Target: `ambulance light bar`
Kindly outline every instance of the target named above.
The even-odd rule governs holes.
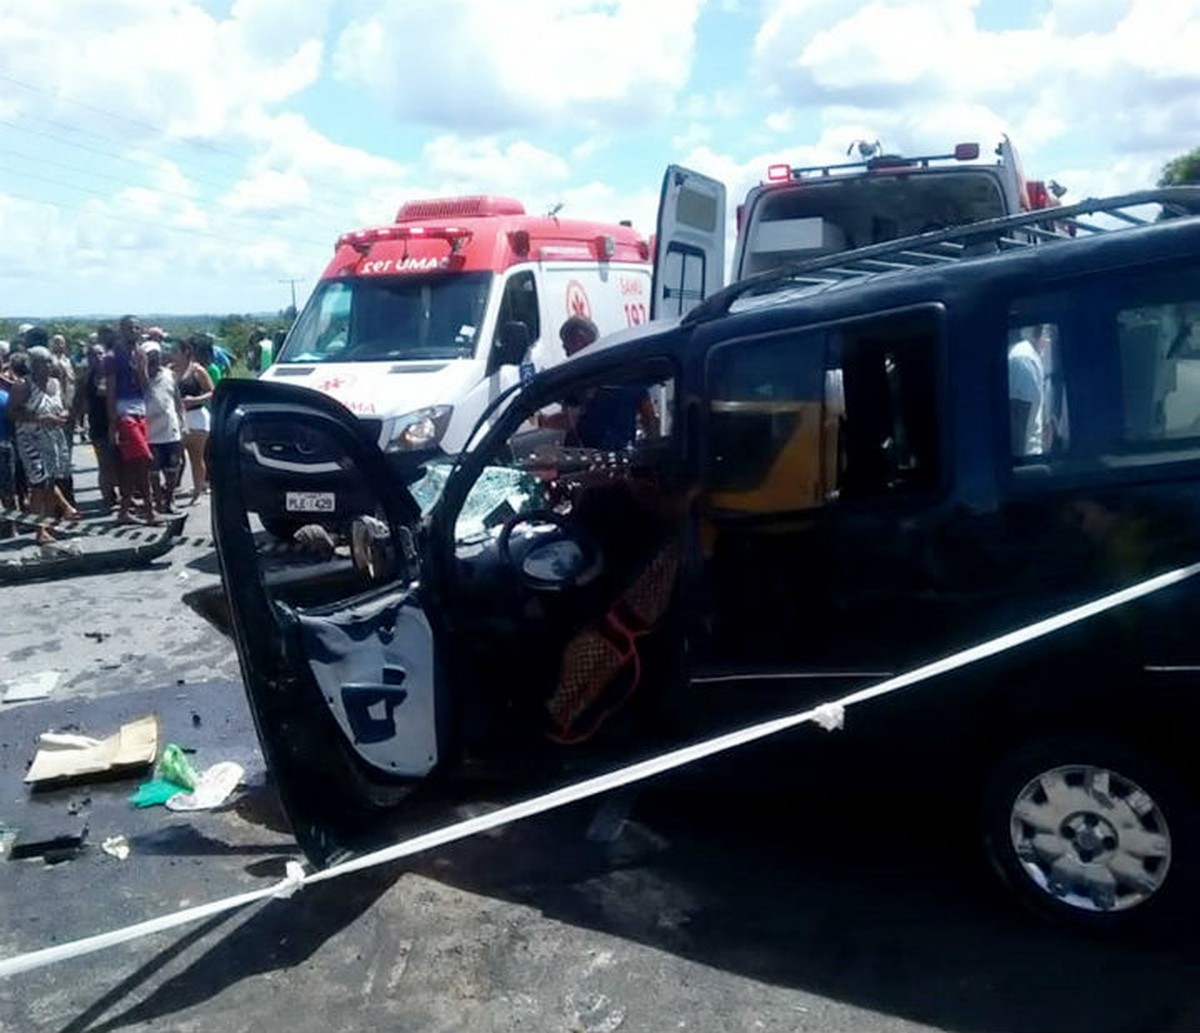
[[[397,214],[395,222],[407,222],[430,219],[446,219],[495,216],[519,216],[527,214],[524,206],[517,199],[491,195],[473,195],[461,197],[425,199],[410,201],[403,204]]]
[[[464,227],[448,226],[431,227],[427,226],[389,225],[344,233],[337,240],[336,248],[348,245],[365,254],[372,244],[384,241],[409,240],[443,240],[449,242],[451,254],[457,254],[473,235],[473,230]]]

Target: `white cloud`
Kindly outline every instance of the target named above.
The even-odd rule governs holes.
[[[495,137],[466,137],[455,134],[445,134],[432,139],[423,150],[420,165],[423,176],[442,185],[438,188],[452,193],[481,192],[516,192],[540,189],[548,184],[557,183],[567,178],[570,170],[567,161],[560,156],[521,139],[504,145]]]
[[[755,75],[781,104],[768,124],[781,132],[792,126],[796,112],[817,112],[827,124],[829,104],[852,108],[866,115],[885,142],[907,150],[943,147],[971,128],[984,139],[1008,130],[1029,153],[1066,139],[1096,154],[1101,138],[1111,154],[1185,149],[1200,128],[1200,7],[1192,0],[1056,0],[1040,23],[1003,31],[984,31],[976,24],[974,0],[876,0],[851,6],[836,0],[778,0],[768,9],[755,41]]]
[[[589,126],[599,122],[630,127],[645,124],[671,109],[690,72],[696,17],[702,0],[660,0],[652,5],[636,0],[531,0],[517,7],[488,0],[409,0],[351,22],[343,31],[334,56],[335,71],[344,81],[365,85],[379,95],[400,117],[448,127],[494,131],[524,125]]]
[[[42,0],[0,16],[0,67],[22,86],[6,84],[7,108],[36,117],[59,118],[68,111],[73,124],[119,131],[129,140],[156,139],[164,126],[169,134],[182,137],[217,137],[235,128],[242,116],[293,96],[316,80],[321,68],[324,30],[332,0],[314,0],[298,6],[281,0],[237,0],[228,18],[219,21],[196,2],[161,3],[156,0],[110,0],[85,4],[64,0]]]

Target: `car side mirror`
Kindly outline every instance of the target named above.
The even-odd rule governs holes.
[[[532,342],[529,326],[524,321],[507,321],[499,327],[489,359],[488,370],[489,374],[504,366],[518,366],[524,361]]]

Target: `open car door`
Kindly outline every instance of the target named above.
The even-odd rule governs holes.
[[[726,190],[720,182],[680,166],[670,165],[664,175],[657,221],[651,306],[651,318],[668,318],[681,316],[724,285],[724,264]]]
[[[417,562],[414,537],[421,511],[355,417],[339,403],[317,392],[267,381],[230,380],[215,394],[211,446],[214,537],[243,677],[260,742],[296,838],[310,860],[321,866],[353,846],[380,816],[437,767],[444,735],[432,633],[416,591]],[[293,542],[280,545],[263,531],[253,508],[266,478],[287,494],[283,506],[303,527]]]

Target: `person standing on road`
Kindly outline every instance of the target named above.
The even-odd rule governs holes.
[[[105,361],[106,400],[109,423],[110,440],[117,454],[121,496],[117,523],[125,524],[133,522],[130,511],[135,494],[144,501],[144,517],[147,524],[157,524],[150,478],[152,454],[149,444],[145,400],[146,374],[145,357],[139,347],[142,326],[134,316],[125,316],[119,321],[116,345]]]
[[[52,376],[57,383],[64,411],[68,414],[72,412],[75,389],[75,371],[67,350],[66,336],[55,333],[50,339],[50,349],[53,357]],[[66,472],[59,478],[58,485],[62,493],[72,506],[76,506],[73,475],[73,434],[69,422],[65,429],[67,437]]]
[[[68,353],[66,338],[61,334],[54,334],[50,340],[50,349],[52,353],[54,362],[54,375],[60,384],[63,403],[65,407],[69,412],[73,404],[75,388],[75,370]]]
[[[214,388],[223,379],[226,374],[228,367],[218,360],[214,343],[207,335],[199,335],[195,340],[195,358],[197,362],[203,365]]]
[[[175,512],[174,497],[182,471],[182,431],[185,421],[183,404],[173,371],[163,365],[161,344],[154,340],[149,340],[142,345],[146,358],[147,371],[146,396],[148,439],[154,457],[152,471],[153,488],[161,512],[170,514]]]
[[[193,503],[208,489],[207,471],[205,453],[210,425],[210,414],[207,406],[214,389],[213,381],[204,366],[197,361],[196,352],[198,339],[194,337],[181,344],[173,359],[173,368],[185,411],[184,446],[191,469],[193,488],[191,499]]]
[[[83,422],[86,417],[86,433],[94,452],[97,463],[98,485],[104,504],[110,511],[117,506],[118,469],[116,456],[110,438],[104,366],[106,350],[101,341],[105,341],[111,347],[114,337],[112,327],[105,325],[98,334],[96,343],[89,346],[87,366],[78,386],[73,413],[73,424],[83,430]]]
[[[0,353],[0,509],[13,512],[17,506],[15,486],[15,454],[13,446],[13,433],[9,417],[9,403],[11,382],[7,375],[7,342],[2,342],[4,347]],[[0,519],[0,537],[7,538],[13,534],[13,525],[10,519]]]
[[[42,343],[33,343],[28,351],[29,373],[11,388],[9,405],[16,427],[16,447],[29,486],[31,511],[36,516],[77,520],[81,515],[62,493],[59,484],[68,469],[69,444],[66,431],[69,418],[63,406],[57,382],[51,375],[54,363],[52,353]],[[37,544],[46,544],[56,540],[48,527],[38,526],[36,534]],[[35,327],[27,335],[27,342],[39,342],[47,337]]]

